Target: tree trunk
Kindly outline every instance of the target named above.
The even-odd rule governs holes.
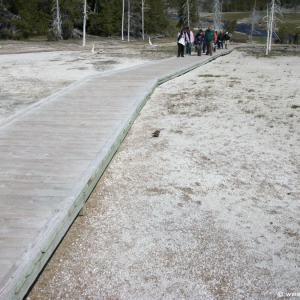
[[[122,41],[124,41],[124,21],[125,7],[125,0],[122,0]]]
[[[130,40],[130,1],[128,0],[128,43]]]
[[[87,17],[86,8],[86,0],[84,0],[84,12],[83,27],[83,47],[85,47],[86,43],[86,15]]]

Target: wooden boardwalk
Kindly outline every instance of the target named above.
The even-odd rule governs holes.
[[[182,58],[173,58],[150,63],[129,69],[90,76],[35,104],[0,123],[0,202],[1,216],[0,237],[0,300],[23,298],[62,238],[82,208],[88,197],[130,128],[136,117],[157,85],[191,70],[233,50],[231,49],[219,51],[213,56],[193,56]]]

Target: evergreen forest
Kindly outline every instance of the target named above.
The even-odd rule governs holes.
[[[82,32],[84,19],[84,7],[86,7],[86,30],[87,34],[101,36],[121,36],[122,32],[122,13],[124,4],[124,29],[123,33],[126,35],[129,27],[129,35],[137,37],[142,35],[142,19],[144,22],[144,32],[149,35],[162,35],[167,36],[175,26],[180,27],[185,22],[186,14],[185,7],[188,3],[190,12],[189,15],[192,24],[197,24],[200,12],[212,12],[214,0],[209,0],[94,0],[0,0],[0,39],[21,39],[28,38],[32,36],[45,35],[50,39],[53,37],[54,19],[59,12],[59,19],[62,31],[60,37],[63,39],[68,39],[74,37],[74,31]],[[270,0],[219,0],[223,12],[228,12],[251,11],[256,3],[256,10],[265,10]],[[280,0],[280,4],[283,8],[290,9],[297,9],[300,4],[300,0]]]

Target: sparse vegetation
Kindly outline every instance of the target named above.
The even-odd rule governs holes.
[[[277,45],[279,46],[274,46],[272,47],[272,51],[268,53],[268,55],[265,54],[265,50],[263,47],[249,48],[237,49],[237,51],[240,51],[246,53],[246,55],[253,56],[257,58],[257,59],[262,58],[266,58],[271,59],[275,57],[282,56],[300,56],[300,49],[290,46],[281,46]],[[263,74],[262,76],[261,74],[260,78],[264,78]]]
[[[256,117],[254,118],[262,118],[266,116],[263,114],[258,114],[254,116]]]
[[[208,74],[202,74],[198,76],[201,77],[223,77],[221,76],[223,75],[218,75]],[[227,76],[228,75],[224,75],[223,76]]]

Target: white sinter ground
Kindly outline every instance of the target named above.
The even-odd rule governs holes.
[[[236,51],[158,87],[142,111],[87,203],[87,215],[78,217],[29,294],[27,299],[271,299],[276,299],[280,293],[300,293],[300,75],[300,56],[262,57],[258,54]],[[13,80],[1,81],[1,102],[5,94],[20,101],[20,107],[79,78],[97,71],[88,61],[81,62],[76,53],[52,54],[52,61],[33,69],[20,61],[16,65],[1,69],[1,78],[7,74]],[[29,74],[36,84],[28,88],[22,77]],[[16,109],[1,107],[2,118]],[[65,80],[52,89],[50,84],[59,78]],[[162,130],[158,138],[151,138],[151,133],[158,129]],[[20,87],[21,94],[13,90],[13,86]]]
[[[145,57],[140,57],[140,53],[139,49],[130,49],[124,50],[124,45],[119,43],[113,47],[106,45],[96,45],[95,52],[91,52],[91,43],[84,48],[76,44],[48,43],[41,45],[32,42],[32,47],[26,43],[18,43],[16,44],[12,43],[4,43],[0,49],[0,121],[18,111],[58,91],[74,82],[87,76],[111,70],[121,69],[145,63],[154,59],[145,54]],[[44,50],[49,52],[39,52]],[[62,51],[54,51],[58,49]],[[33,53],[30,51],[38,51]]]

